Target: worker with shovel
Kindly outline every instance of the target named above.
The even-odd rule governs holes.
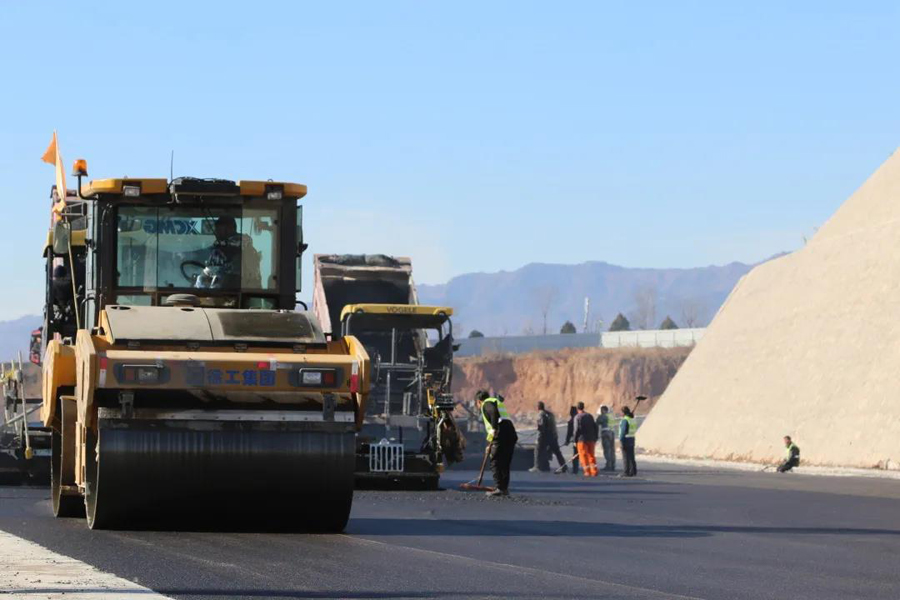
[[[491,496],[509,496],[510,471],[513,454],[518,437],[510,416],[501,398],[491,396],[485,391],[479,391],[476,395],[476,403],[481,413],[485,426],[489,448],[492,472],[495,484],[495,489],[487,493]]]
[[[556,472],[567,472],[567,465],[559,447],[557,427],[554,414],[546,409],[544,402],[540,401],[537,405],[538,411],[537,428],[537,436],[535,448],[535,463],[530,472],[550,471],[550,457],[554,456],[558,461],[559,467]]]
[[[574,428],[575,418],[578,413],[576,406],[570,406],[570,417],[567,424],[567,432],[565,441],[563,445],[567,446],[572,444],[572,459],[568,462],[572,462],[572,474],[577,475],[579,471],[579,464],[577,444],[573,442]]]

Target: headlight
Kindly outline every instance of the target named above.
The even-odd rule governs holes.
[[[169,378],[168,370],[165,366],[156,364],[146,365],[139,364],[135,365],[123,364],[125,365],[114,365],[114,372],[117,380],[120,384],[127,385],[159,385],[167,382]]]
[[[136,369],[137,373],[137,381],[142,384],[156,384],[159,380],[159,369],[155,367],[139,367]]]
[[[329,368],[304,368],[292,373],[289,378],[292,384],[299,387],[310,387],[329,388],[336,387],[339,380],[339,373],[337,369]]]
[[[302,383],[305,385],[321,385],[323,377],[323,373],[320,371],[305,371],[301,373],[302,377]]]

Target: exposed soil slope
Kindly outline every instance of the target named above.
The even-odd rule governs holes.
[[[649,397],[649,401],[642,404],[639,413],[646,413],[663,392],[690,351],[690,348],[614,349],[588,348],[491,357],[478,357],[457,359],[453,387],[458,400],[470,400],[480,388],[501,393],[505,398],[508,409],[515,414],[524,415],[534,412],[536,403],[541,400],[560,418],[568,414],[569,407],[582,400],[593,414],[602,403],[617,409],[625,404],[632,405],[635,395],[643,394]]]

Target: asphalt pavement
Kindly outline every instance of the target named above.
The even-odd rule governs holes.
[[[471,472],[448,472],[443,479],[445,492],[357,492],[349,528],[344,535],[279,534],[276,516],[263,530],[249,531],[236,520],[218,530],[168,530],[164,524],[145,531],[89,531],[82,520],[52,518],[46,488],[0,487],[0,529],[173,598],[199,600],[230,598],[607,598],[798,599],[900,599],[900,481],[849,477],[825,477],[644,464],[640,479],[601,477],[589,480],[569,475],[513,473],[513,497],[493,500],[480,493],[457,491],[458,484],[476,476]]]

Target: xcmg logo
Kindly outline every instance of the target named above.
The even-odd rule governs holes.
[[[157,218],[147,218],[119,216],[119,232],[125,232],[142,230],[146,233],[151,234],[192,235],[214,235],[214,223],[211,219],[169,217]]]

